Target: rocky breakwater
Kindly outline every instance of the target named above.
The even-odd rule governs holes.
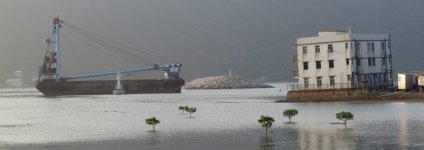
[[[272,86],[261,83],[256,82],[244,79],[242,77],[236,76],[213,76],[209,77],[206,77],[192,80],[185,85],[186,89],[235,89],[254,88],[272,88]]]

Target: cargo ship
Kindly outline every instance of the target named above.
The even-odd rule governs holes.
[[[88,95],[111,94],[130,94],[153,93],[181,93],[181,88],[186,82],[179,76],[182,64],[178,63],[163,65],[154,64],[149,67],[142,67],[109,72],[84,74],[72,76],[61,76],[60,45],[60,29],[63,25],[73,27],[72,24],[67,23],[57,17],[53,18],[53,24],[49,36],[45,42],[46,44],[46,49],[42,63],[39,69],[39,76],[36,85],[37,89],[46,96],[75,95]],[[163,77],[160,79],[121,79],[121,74],[126,75],[154,70],[163,72]],[[107,76],[116,76],[116,80],[97,80],[92,78],[106,77]]]

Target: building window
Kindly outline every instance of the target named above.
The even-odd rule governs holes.
[[[375,46],[374,47],[374,42],[367,42],[367,50],[374,50]]]
[[[388,43],[388,48],[391,49],[391,42]]]
[[[382,65],[386,65],[386,58],[382,58]]]
[[[317,77],[317,87],[321,87],[322,85],[322,77]]]
[[[350,82],[351,82],[351,75],[347,75],[347,81]]]
[[[303,54],[307,54],[307,46],[303,46],[302,49]]]
[[[303,62],[303,68],[304,70],[308,70],[308,62]]]
[[[316,69],[321,69],[321,61],[316,61]]]
[[[356,50],[360,50],[360,43],[356,43],[355,48]]]
[[[308,88],[309,84],[309,78],[304,78],[304,87],[307,88]]]
[[[368,58],[368,65],[371,66],[375,66],[375,58]]]
[[[346,59],[346,65],[349,65],[350,64],[350,60],[348,59]]]
[[[330,76],[330,86],[334,86],[335,84],[335,76]]]
[[[329,60],[329,68],[334,68],[334,60]]]
[[[371,58],[368,58],[368,66],[372,66]]]
[[[345,49],[348,49],[349,47],[349,43],[345,43]]]
[[[328,52],[333,52],[333,46],[334,45],[330,44],[328,46]]]
[[[357,61],[356,59],[356,64],[357,66],[361,66],[361,60],[359,58]]]
[[[381,50],[385,51],[384,50],[386,49],[386,45],[385,42],[381,42]]]
[[[315,47],[315,53],[320,53],[320,46],[318,45],[316,46]]]

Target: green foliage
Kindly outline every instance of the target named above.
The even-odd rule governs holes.
[[[184,110],[184,106],[179,106],[178,109],[180,110]]]
[[[179,106],[178,108],[181,112],[181,114],[184,114],[184,111],[189,107],[187,106]]]
[[[353,120],[354,116],[351,112],[345,112],[343,111],[336,114],[336,116],[337,119],[344,121],[345,124],[347,124],[347,121],[352,120]]]
[[[195,107],[187,107],[189,106],[185,107],[185,111],[189,113],[190,115],[191,118],[191,114],[196,112],[197,110],[197,108]]]
[[[267,132],[270,127],[271,127],[273,122],[275,121],[273,117],[272,117],[261,115],[260,119],[258,120],[259,124],[263,127],[265,127],[266,130],[266,134],[269,133]]]
[[[146,121],[146,124],[154,126],[153,127],[153,131],[155,131],[155,125],[159,124],[161,122],[159,120],[154,117],[150,118],[148,118],[144,121]]]
[[[289,118],[289,122],[291,122],[291,118],[296,115],[298,114],[298,110],[294,109],[287,109],[283,111],[283,115],[284,117],[288,117]]]

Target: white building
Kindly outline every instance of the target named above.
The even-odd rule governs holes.
[[[343,88],[351,88],[382,87],[393,86],[391,47],[390,34],[361,34],[347,33],[344,31],[320,31],[318,36],[298,38],[296,44],[297,54],[293,57],[298,66],[298,70],[294,70],[294,77],[299,79],[299,89],[320,89]]]
[[[23,82],[22,78],[22,74],[23,74],[21,70],[16,70],[15,69],[14,74],[16,78],[7,79],[5,82],[6,86],[11,87],[18,87],[22,86]]]
[[[397,85],[399,90],[404,90],[409,91],[407,90],[412,90],[414,85],[414,74],[402,73],[398,73]]]

